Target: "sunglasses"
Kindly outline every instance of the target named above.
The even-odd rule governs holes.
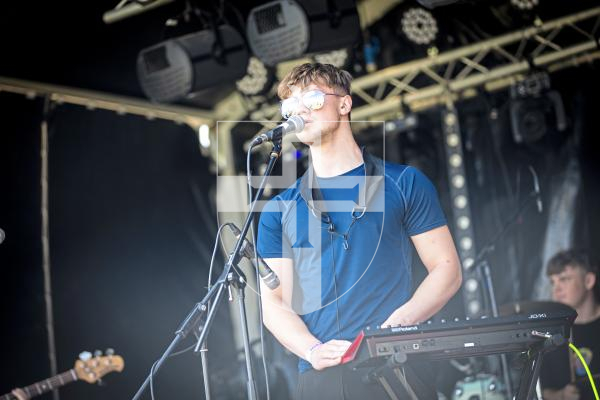
[[[340,97],[344,97],[345,96],[334,93],[325,93],[319,90],[311,90],[298,97],[291,97],[281,101],[281,114],[284,119],[290,118],[298,108],[300,104],[304,105],[307,108],[312,111],[320,109],[323,107],[325,100],[325,96],[332,95]]]

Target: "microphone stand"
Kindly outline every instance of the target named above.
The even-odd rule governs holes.
[[[276,162],[280,157],[282,149],[282,136],[278,135],[273,141],[273,146],[267,166],[241,231],[234,248],[225,265],[222,273],[216,282],[201,301],[197,303],[182,323],[175,333],[175,337],[160,358],[151,369],[150,373],[131,400],[139,400],[152,378],[181,341],[191,332],[198,328],[199,332],[196,348],[196,352],[200,346],[203,355],[206,351],[205,342],[213,322],[216,311],[226,291],[231,302],[232,300],[231,290],[232,286],[237,290],[246,362],[248,400],[257,400],[257,393],[252,366],[246,312],[244,300],[245,298],[244,289],[246,285],[246,277],[237,265],[242,257],[241,250],[246,236],[254,217],[254,212],[257,200],[261,198],[266,184],[271,174]],[[205,384],[206,399],[210,399],[209,387],[207,383],[209,379],[207,368],[203,368],[203,376]],[[205,318],[204,324],[200,323]]]
[[[474,262],[475,268],[484,279],[484,287],[487,293],[493,317],[498,317],[499,313],[494,289],[492,281],[490,266],[486,255],[495,250],[496,243],[508,230],[514,223],[520,215],[534,198],[537,199],[539,195],[538,190],[532,190],[516,211],[511,216],[501,229],[494,236],[481,250],[477,255]],[[508,395],[510,399],[512,393],[512,389],[506,354],[500,354],[502,371]]]

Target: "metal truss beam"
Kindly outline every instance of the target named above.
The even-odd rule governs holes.
[[[600,59],[598,32],[600,28],[600,6],[591,9],[433,56],[386,68],[354,80],[352,87],[356,103],[362,101],[364,105],[353,108],[353,120],[381,120],[389,116],[398,117],[404,105],[418,111],[462,98],[476,96],[479,86],[491,91],[501,89],[523,78],[525,73],[536,67],[542,67],[552,72],[561,69]],[[53,102],[79,105],[91,109],[106,109],[122,114],[140,115],[150,119],[163,119],[186,125],[197,131],[201,125],[209,125],[216,140],[216,121],[237,121],[248,113],[251,120],[278,122],[280,118],[277,105],[252,101],[235,92],[224,102],[227,106],[218,106],[212,111],[199,111],[190,107],[155,104],[148,101],[98,92],[9,78],[0,77],[0,90],[24,95],[28,97],[47,96]],[[219,170],[230,169],[231,153],[230,140],[221,140],[218,150],[214,144],[209,153]],[[223,139],[231,134],[234,124],[230,122],[219,126],[218,136]]]
[[[597,38],[600,27],[600,6],[591,9],[493,38],[436,55],[389,67],[354,80],[352,86],[355,101],[365,103],[352,109],[353,121],[380,120],[390,116],[396,118],[405,104],[413,111],[419,111],[452,101],[477,95],[477,88],[493,91],[503,89],[524,78],[526,73],[533,68],[545,68],[551,72],[586,62],[592,62],[600,58],[600,46]],[[245,99],[251,120],[278,122],[280,118],[277,104],[256,103]]]
[[[119,114],[130,114],[142,116],[151,119],[160,119],[169,120],[179,124],[186,124],[196,130],[203,124],[213,126],[215,118],[212,112],[204,112],[188,107],[158,104],[143,100],[99,92],[37,82],[16,79],[4,77],[0,77],[0,92],[2,91],[24,95],[29,98],[42,97],[48,97],[50,101],[60,104],[64,103],[82,106],[91,109],[100,109],[113,111]]]
[[[386,68],[354,80],[352,87],[355,97],[366,104],[353,109],[353,118],[360,119],[377,118],[398,110],[404,104],[415,110],[445,103],[449,95],[456,97],[468,96],[470,90],[480,87],[499,89],[498,82],[512,82],[506,78],[515,77],[537,67],[551,69],[554,65],[568,60],[599,49],[598,32],[600,28],[600,6],[591,9],[477,43],[433,56]]]

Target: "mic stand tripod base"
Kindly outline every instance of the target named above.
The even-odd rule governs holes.
[[[257,400],[257,390],[252,367],[248,329],[245,305],[245,297],[246,277],[238,267],[231,265],[231,271],[222,282],[217,282],[226,287],[229,294],[229,301],[233,300],[231,294],[231,287],[236,288],[238,302],[239,306],[241,323],[245,354],[247,375],[248,376],[247,385],[248,400]],[[209,382],[210,378],[208,373],[206,352],[207,354],[205,335],[201,334],[195,348],[195,352],[201,352],[205,393],[205,399],[210,400],[210,387]],[[206,324],[201,330],[203,331],[207,329]]]

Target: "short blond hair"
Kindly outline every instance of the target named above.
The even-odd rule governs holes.
[[[288,98],[292,93],[291,87],[298,86],[303,88],[313,83],[323,84],[331,88],[340,92],[339,94],[347,95],[351,95],[351,88],[352,74],[331,64],[311,63],[306,63],[295,67],[280,81],[277,92],[280,99]]]

